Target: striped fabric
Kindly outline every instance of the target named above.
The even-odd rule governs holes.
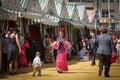
[[[48,4],[48,1],[50,0],[39,0],[39,5],[40,5],[42,10],[44,11]]]
[[[24,8],[25,10],[28,0],[20,0],[20,1],[22,8]]]
[[[79,5],[81,6],[77,6],[77,8],[79,15],[79,19],[82,20],[84,19],[85,11],[85,5]]]
[[[86,10],[87,12],[87,14],[89,22],[90,24],[92,22],[95,16],[95,11],[93,10]]]
[[[58,17],[59,16],[60,16],[62,4],[60,4],[64,1],[62,0],[54,0],[55,5]]]
[[[75,3],[67,3],[66,5],[67,11],[69,15],[69,18],[72,18],[73,12],[75,7]]]
[[[67,18],[69,18],[69,13],[68,15],[67,9],[65,4],[62,5],[62,11],[61,9],[60,17],[65,18],[69,19]],[[65,3],[65,1],[63,0],[63,3]]]

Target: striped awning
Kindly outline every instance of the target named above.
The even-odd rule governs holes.
[[[43,18],[42,16],[41,23],[52,25],[58,25],[58,23],[53,21],[54,20],[49,19],[48,17],[44,16]]]

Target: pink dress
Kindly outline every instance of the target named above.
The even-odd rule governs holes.
[[[21,52],[18,56],[18,66],[17,64],[18,68],[23,67],[28,67],[28,62],[26,58],[25,52],[26,48],[30,48],[29,44],[27,40],[24,40],[24,44],[25,45],[21,46]]]
[[[62,41],[60,44],[58,40],[60,39],[58,38],[54,43],[53,41],[52,48],[57,49],[56,63],[56,68],[57,72],[58,70],[67,71],[68,71],[68,66],[67,62],[66,53],[67,49],[71,48],[70,47],[70,45],[68,41],[66,39],[63,44]]]

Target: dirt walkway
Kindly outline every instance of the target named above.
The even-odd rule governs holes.
[[[41,77],[37,76],[33,77],[32,74],[32,68],[24,68],[18,69],[18,74],[14,76],[9,75],[8,73],[0,74],[0,80],[120,80],[120,64],[116,63],[112,64],[111,67],[110,73],[111,77],[109,78],[105,78],[103,74],[104,74],[104,72],[100,78],[98,75],[98,62],[97,60],[97,64],[96,66],[92,66],[90,65],[91,63],[90,61],[86,62],[82,62],[77,60],[70,60],[72,61],[68,61],[69,67],[69,71],[61,74],[57,73],[55,69],[55,64],[43,64],[42,71],[42,75]]]

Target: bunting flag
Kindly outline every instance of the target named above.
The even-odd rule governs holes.
[[[67,12],[68,12],[70,20],[72,17],[75,6],[75,3],[66,3]]]
[[[90,24],[92,22],[95,16],[95,10],[86,10],[87,12],[87,14],[89,22]]]
[[[78,20],[79,16],[78,18],[79,14],[77,8],[77,6],[75,6],[74,11],[72,17],[75,21],[79,21]]]
[[[46,11],[50,14],[48,15],[55,16],[57,15],[57,9],[56,11],[54,0],[47,0],[49,1],[47,7],[48,10]]]
[[[85,5],[80,5],[82,6],[77,6],[77,8],[79,15],[79,19],[82,20],[84,19],[85,11]]]
[[[25,9],[27,4],[28,0],[20,0],[21,5],[23,9]]]
[[[67,18],[68,20],[69,17],[66,6],[66,4],[63,4],[62,7],[61,14],[60,12],[60,17],[65,18]],[[65,3],[64,0],[63,1],[63,3]]]
[[[46,11],[46,10],[48,3],[49,0],[39,0],[39,4],[41,7],[42,11]]]
[[[63,0],[54,0],[55,8],[56,6],[57,15],[60,16],[62,4]]]
[[[13,19],[12,18],[16,19],[16,15],[12,15],[15,14],[17,14],[17,16],[25,17],[27,18],[40,19],[42,18],[41,15],[41,10],[43,11],[43,15],[51,15],[52,17],[47,18],[45,17],[47,16],[42,16],[46,18],[43,19],[46,19],[46,21],[48,20],[52,20],[48,22],[50,23],[54,23],[59,22],[59,18],[54,17],[52,16],[57,16],[63,18],[70,19],[74,18],[73,19],[78,21],[79,20],[84,21],[84,19],[86,16],[87,14],[88,16],[89,22],[91,23],[94,17],[95,13],[94,11],[90,11],[88,10],[86,15],[85,8],[86,10],[85,5],[76,6],[75,3],[65,3],[65,1],[63,0],[2,0],[2,5],[1,7],[7,10],[13,11],[11,12],[14,14],[9,14],[12,16],[7,18]],[[27,12],[28,13],[24,12],[26,13],[23,12],[26,8]],[[38,14],[36,16],[36,13],[40,13]],[[8,16],[7,13],[6,15]],[[1,14],[2,15],[2,13],[0,13]],[[0,16],[1,18],[2,16]],[[6,18],[5,16],[4,18]]]

